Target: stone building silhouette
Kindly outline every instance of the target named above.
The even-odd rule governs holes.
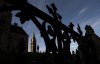
[[[10,52],[14,51],[18,52],[16,51],[23,49],[23,51],[26,51],[27,53],[28,49],[28,36],[26,32],[20,27],[15,23],[14,25],[11,25],[12,14],[9,10],[9,12],[0,12],[0,50],[6,51],[10,51]],[[9,4],[5,2],[2,1],[4,0],[0,0],[0,7],[5,6],[9,6]]]
[[[10,31],[11,21],[12,16],[11,12],[0,12],[0,49],[7,50],[8,40]],[[7,6],[7,3],[3,2],[3,0],[0,0],[0,7],[5,6]]]
[[[36,52],[36,39],[34,33],[33,34],[31,40],[31,52]]]
[[[9,37],[8,41],[9,39],[8,49],[11,51],[15,51],[16,49],[16,52],[20,50],[21,49],[23,49],[24,52],[27,52],[28,50],[28,36],[26,32],[20,27],[15,23],[16,24],[12,25],[11,24]]]

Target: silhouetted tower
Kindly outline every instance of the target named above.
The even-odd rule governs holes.
[[[36,52],[36,39],[34,33],[33,34],[31,40],[31,52]]]

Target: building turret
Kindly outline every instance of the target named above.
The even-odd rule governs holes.
[[[36,52],[36,39],[34,33],[33,34],[31,40],[31,52]]]

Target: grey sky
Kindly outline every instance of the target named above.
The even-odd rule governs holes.
[[[96,33],[96,34],[100,36],[100,27],[99,29],[100,21],[100,0],[28,0],[28,2],[40,9],[45,12],[48,13],[48,12],[45,5],[48,5],[52,3],[56,3],[55,4],[58,9],[58,12],[62,15],[63,19],[62,17],[62,22],[67,25],[68,25],[70,21],[74,23],[75,24],[75,28],[79,22],[80,26],[81,25],[83,31],[85,32],[84,28],[86,24],[87,24],[91,25],[94,29]],[[41,49],[39,50],[43,50],[45,49],[44,44],[42,38],[41,38],[38,30],[35,25],[31,22],[31,19],[28,23],[27,21],[24,25],[21,25],[19,22],[19,19],[15,17],[13,17],[12,23],[17,22],[19,23],[19,25],[23,27],[25,31],[29,34],[29,40],[34,30],[34,32],[37,40],[37,44],[39,44]],[[75,44],[70,44],[72,45],[72,49],[70,50],[72,50],[76,48],[76,44],[74,43]],[[14,11],[13,13],[15,13]],[[76,28],[75,29],[76,31]]]

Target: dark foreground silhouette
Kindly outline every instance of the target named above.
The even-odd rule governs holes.
[[[48,15],[35,7],[30,4],[25,0],[3,0],[6,2],[10,4],[11,5],[5,6],[7,7],[2,7],[0,8],[0,12],[7,11],[20,10],[20,12],[15,15],[18,17],[19,17],[22,24],[31,19],[35,25],[36,25],[39,30],[41,34],[41,36],[44,40],[44,42],[46,46],[46,52],[44,53],[38,54],[40,53],[25,53],[24,51],[25,45],[24,47],[24,42],[22,39],[21,41],[23,44],[20,44],[19,48],[18,46],[18,52],[15,52],[13,51],[9,53],[9,52],[6,53],[11,55],[7,55],[8,57],[4,58],[6,54],[3,56],[4,60],[3,62],[2,60],[2,54],[1,57],[1,62],[8,63],[5,61],[11,62],[12,64],[16,63],[15,64],[21,63],[22,64],[32,64],[30,63],[39,64],[100,64],[99,47],[97,46],[99,43],[100,38],[96,35],[94,31],[90,25],[86,25],[85,28],[85,30],[86,32],[84,36],[83,33],[79,25],[79,23],[77,28],[78,32],[75,32],[74,29],[74,25],[71,21],[70,24],[68,26],[64,25],[61,21],[62,17],[61,16],[57,11],[57,9],[54,3],[49,6],[47,4],[46,6],[48,10],[51,15],[51,16]],[[78,50],[77,48],[76,53],[71,54],[70,49],[71,38],[74,42],[77,42],[78,44]],[[37,17],[43,20],[43,23],[41,24]],[[7,60],[10,58],[9,57],[13,59],[11,60]],[[3,51],[5,54],[6,52]],[[4,54],[2,52],[0,53]]]

